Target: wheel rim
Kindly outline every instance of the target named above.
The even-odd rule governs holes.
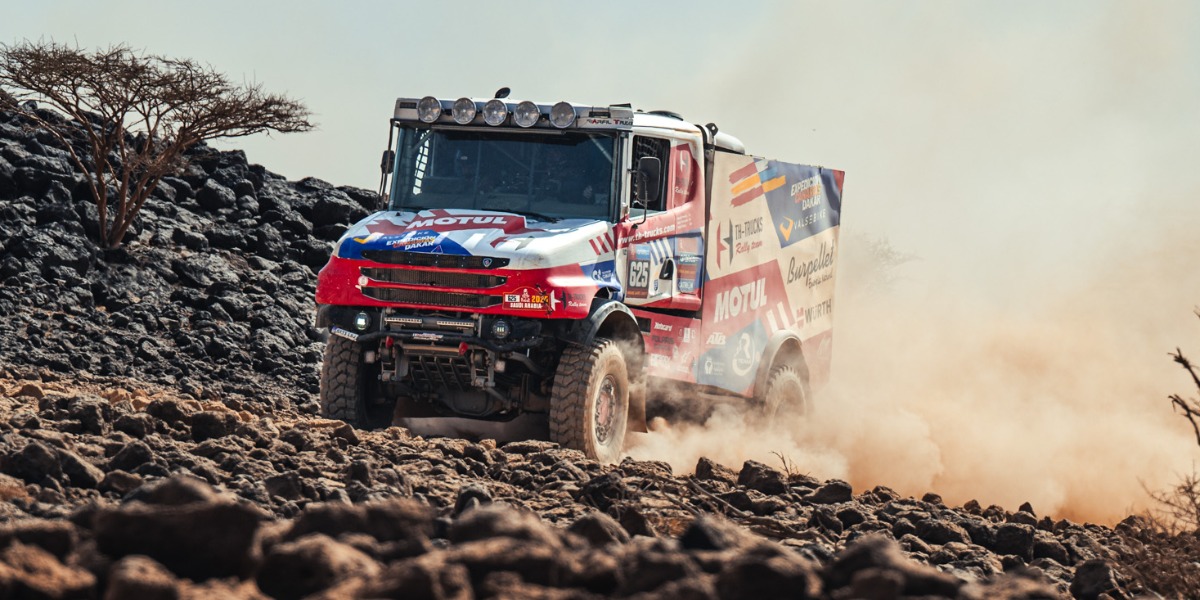
[[[605,445],[609,441],[615,421],[617,397],[617,384],[615,378],[611,375],[606,375],[597,388],[594,398],[594,424],[596,440],[600,443]]]

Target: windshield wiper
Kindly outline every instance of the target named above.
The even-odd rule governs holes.
[[[427,210],[431,210],[431,207],[415,206],[402,206],[395,209],[396,211],[401,212],[411,212],[418,213]]]
[[[563,219],[560,217],[555,217],[531,211],[523,210],[506,210],[506,212],[534,218],[540,220],[548,222],[557,222]]]

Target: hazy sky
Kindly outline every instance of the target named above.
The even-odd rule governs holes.
[[[715,122],[760,155],[846,170],[844,227],[887,238],[923,260],[912,268],[933,286],[948,280],[1014,297],[1092,271],[1111,254],[1147,249],[1165,229],[1200,226],[1200,170],[1191,164],[1200,156],[1200,7],[1189,2],[696,2],[352,2],[154,2],[10,2],[0,23],[0,41],[46,38],[92,47],[122,42],[155,53],[199,59],[226,73],[299,97],[311,106],[320,129],[310,134],[239,139],[222,147],[245,147],[250,159],[294,179],[311,175],[338,183],[375,188],[393,100],[398,96],[488,96],[499,86],[511,86],[514,98],[595,103],[630,102],[643,109],[669,108],[696,122]],[[1007,285],[1016,272],[1022,284]]]

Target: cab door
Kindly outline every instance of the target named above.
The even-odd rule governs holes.
[[[646,218],[641,223],[641,208],[636,208],[630,211],[631,225],[628,229],[628,258],[626,262],[625,301],[629,305],[653,308],[697,310],[701,303],[701,283],[703,259],[703,204],[700,192],[702,188],[698,157],[698,142],[646,135],[634,135],[632,165],[643,156],[657,156],[663,166],[658,197],[652,205],[646,207]]]

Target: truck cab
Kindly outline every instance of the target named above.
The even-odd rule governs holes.
[[[687,388],[709,395],[748,398],[764,413],[804,410],[827,371],[832,321],[833,272],[840,212],[842,172],[747,156],[741,142],[711,125],[698,127],[669,112],[641,112],[629,106],[429,97],[397,99],[391,122],[391,142],[384,156],[381,192],[387,204],[346,231],[318,276],[318,325],[331,333],[321,370],[322,413],[361,426],[385,426],[395,417],[452,416],[505,421],[527,412],[547,415],[550,438],[606,463],[620,459],[627,430],[644,430],[646,411],[659,390]]]

